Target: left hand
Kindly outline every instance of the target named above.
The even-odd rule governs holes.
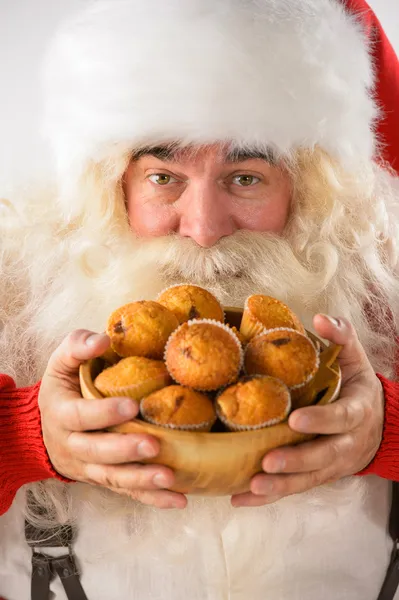
[[[338,358],[342,373],[342,387],[339,400],[329,405],[307,407],[296,410],[289,416],[288,424],[295,431],[312,434],[321,434],[322,437],[291,447],[282,447],[269,452],[263,460],[262,467],[265,473],[256,474],[252,479],[249,492],[232,496],[232,506],[259,506],[277,501],[285,496],[303,492],[317,486],[357,473],[367,466],[375,456],[381,442],[384,419],[384,397],[382,387],[351,324],[344,319],[334,319],[325,315],[315,315],[314,324],[317,335],[343,347]]]

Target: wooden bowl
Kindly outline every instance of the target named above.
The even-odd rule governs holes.
[[[311,439],[315,436],[293,432],[286,422],[256,431],[208,433],[178,431],[157,426],[135,419],[124,424],[110,428],[110,431],[122,433],[148,433],[159,439],[161,448],[159,456],[146,462],[165,465],[173,469],[176,476],[175,484],[171,489],[178,492],[214,496],[235,494],[249,490],[250,480],[257,473],[262,471],[261,466],[262,459],[268,451],[281,446],[292,445]],[[305,396],[301,401],[301,406],[315,403],[324,405],[338,398],[341,382],[341,372],[336,360],[340,347],[331,345],[327,347],[322,341],[309,332],[309,337],[320,346],[320,368]],[[88,361],[80,367],[80,381],[83,398],[94,399],[103,397],[94,386],[93,381],[103,367],[104,361],[100,358]],[[226,322],[239,328],[243,310],[234,308],[226,308]]]

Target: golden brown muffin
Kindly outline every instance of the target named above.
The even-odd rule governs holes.
[[[161,360],[163,356],[166,343],[170,335],[179,325],[176,316],[163,306],[156,302],[150,301],[138,301],[123,306],[112,313],[108,320],[106,332],[111,340],[111,348],[122,357],[135,356],[142,356]]]
[[[170,384],[171,379],[163,362],[142,357],[129,357],[120,360],[118,363],[102,371],[95,379],[94,384],[103,396],[128,396],[136,400],[140,400],[145,396]]]
[[[279,423],[288,416],[291,406],[290,392],[287,386],[280,380],[269,376],[260,376],[254,375],[242,379],[236,384],[225,389],[218,397],[216,401],[216,409],[219,419],[231,430],[241,430],[258,429]]]
[[[119,362],[119,361],[121,357],[110,347],[101,355],[101,358],[109,365],[113,365]]]
[[[216,321],[204,320],[198,320],[183,324],[174,332],[169,340],[166,348],[165,357],[167,368],[173,379],[182,385],[205,391],[215,390],[236,380],[242,366],[242,348],[239,341],[230,328]]]
[[[251,295],[246,301],[240,328],[240,332],[247,341],[266,330],[282,327],[293,329],[305,334],[305,329],[295,314],[282,302],[274,298],[263,295]]]
[[[158,302],[175,314],[180,324],[193,319],[209,319],[224,322],[224,312],[222,307],[218,300],[207,290],[195,285],[176,285],[168,288],[161,293],[157,299]]]
[[[253,338],[247,346],[245,354],[245,369],[247,374],[263,374],[275,377],[282,381],[292,390],[303,386],[313,378],[319,366],[319,358],[316,350],[309,338],[295,330],[286,328],[276,328],[268,331]]]
[[[243,335],[239,332],[235,326],[230,326],[230,328],[237,337],[239,340],[242,346],[243,346],[246,344],[246,340]]]
[[[195,391],[189,388],[177,385],[170,385],[142,399],[140,408],[143,419],[153,424],[171,428],[198,431],[209,431],[216,419],[216,412],[212,401],[205,395]]]

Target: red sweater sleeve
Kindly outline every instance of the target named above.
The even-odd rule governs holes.
[[[14,381],[9,376],[0,374],[0,515],[8,510],[18,489],[24,484],[50,478],[57,478],[63,481],[67,481],[57,474],[50,462],[42,437],[40,415],[37,401],[40,383],[28,388],[16,388]]]
[[[395,481],[399,481],[399,383],[388,380],[382,376],[378,375],[384,389],[385,401],[385,418],[382,441],[378,451],[373,460],[359,475],[365,475],[372,474]]]

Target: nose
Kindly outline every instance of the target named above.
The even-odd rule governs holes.
[[[233,234],[236,229],[232,218],[229,212],[229,201],[228,196],[224,190],[218,186],[217,182],[202,182],[198,183],[190,183],[188,187],[185,191],[180,204],[180,221],[178,233],[184,237],[189,237],[195,241],[201,247],[208,248],[214,245],[217,241],[223,237]]]

